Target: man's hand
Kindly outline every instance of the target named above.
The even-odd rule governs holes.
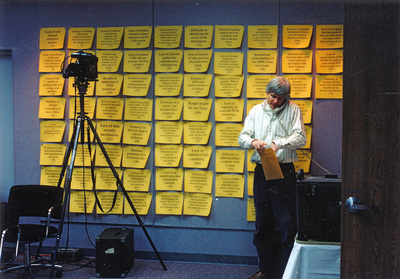
[[[254,149],[258,150],[262,150],[266,148],[264,147],[269,144],[264,141],[255,139],[255,140],[252,141],[251,144],[252,145]]]
[[[265,146],[269,144],[264,141],[255,139],[251,143],[252,147],[257,150],[261,150],[265,149]],[[272,142],[270,146],[273,150],[275,153],[278,149],[274,142]]]

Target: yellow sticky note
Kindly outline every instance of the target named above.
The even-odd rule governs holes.
[[[260,98],[264,99],[267,98],[266,89],[265,91],[266,86],[270,80],[271,80],[276,76],[274,75],[248,75],[247,78],[247,91],[246,89],[247,94],[247,98]]]
[[[152,121],[152,114],[153,100],[151,99],[128,98],[127,98],[126,98],[124,114],[124,120],[143,121]]]
[[[215,48],[237,48],[241,47],[244,31],[244,26],[240,25],[216,25],[215,28]]]
[[[196,170],[186,169],[185,171],[184,190],[185,192],[200,193],[204,193],[211,194],[212,190],[213,180],[213,171],[200,170]]]
[[[100,50],[96,52],[96,54],[98,58],[98,71],[101,72],[117,72],[123,57],[123,51],[117,50]]]
[[[212,105],[212,99],[190,98],[185,98],[184,101],[184,108],[183,119],[187,121],[207,121],[209,118],[210,113]]]
[[[64,119],[65,105],[66,99],[62,97],[42,97],[40,98],[39,109],[39,118],[46,119]]]
[[[247,179],[247,184],[248,196],[253,196],[254,194],[253,189],[254,191],[254,172],[248,172]]]
[[[244,99],[216,99],[215,102],[215,120],[221,122],[241,122],[243,118],[244,103]]]
[[[97,100],[97,108],[96,115],[97,119],[119,120],[122,120],[122,116],[124,104],[124,99],[122,98],[98,97]]]
[[[341,49],[339,50],[316,50],[315,52],[316,68],[317,73],[324,74],[333,74],[342,73],[343,71],[343,50]]]
[[[75,167],[73,173],[72,172],[71,189],[74,190],[91,190],[93,189],[93,185],[91,173],[91,169],[89,168]]]
[[[245,150],[232,150],[220,149],[216,151],[216,172],[227,173],[243,173],[244,171]]]
[[[42,74],[40,75],[39,86],[39,96],[62,96],[65,80],[62,74]]]
[[[233,123],[216,123],[215,134],[215,145],[218,146],[234,146],[239,147],[238,141],[238,137],[243,128],[243,124]]]
[[[214,59],[214,72],[215,74],[226,75],[240,75],[244,72],[242,72],[243,66],[243,60],[244,56],[243,52],[215,52]]]
[[[209,216],[211,211],[212,199],[213,199],[212,194],[196,193],[185,193],[184,196],[184,202],[183,213],[184,215],[205,216]]]
[[[150,183],[151,177],[151,170],[149,169],[125,169],[124,172],[123,178],[123,182],[124,186],[127,191],[146,192],[150,191],[149,190]]]
[[[123,213],[123,193],[121,192],[116,193],[116,198],[114,206],[113,207],[113,202],[115,194],[115,192],[98,192],[97,195],[100,204],[102,208],[102,210],[100,209],[98,205],[96,205],[96,213],[99,214],[117,214],[119,215]]]
[[[68,48],[71,49],[78,49],[82,50],[85,49],[90,49],[92,46],[95,33],[95,28],[93,27],[70,27],[68,31]]]
[[[62,141],[65,130],[66,125],[66,121],[49,121],[41,120],[40,123],[40,141],[43,142],[60,142]]]
[[[329,49],[338,48],[343,48],[343,25],[317,25],[316,30],[316,47],[317,49],[324,48],[331,48]]]
[[[39,72],[45,72],[58,73],[62,71],[61,69],[61,65],[65,58],[65,51],[61,50],[53,50],[51,51],[42,51],[40,52],[39,61]]]
[[[85,213],[89,214],[93,213],[94,206],[95,204],[95,199],[94,192],[90,191],[71,191],[70,198],[70,204],[69,211],[72,213]]]
[[[150,123],[125,122],[124,124],[123,139],[123,143],[126,144],[143,145],[147,145],[150,136],[152,124]]]
[[[313,31],[313,26],[311,25],[284,25],[283,28],[283,47],[288,48],[307,48],[310,44],[311,39]]]
[[[282,72],[285,73],[311,73],[312,71],[312,50],[283,50],[282,53]]]
[[[66,28],[64,27],[56,27],[54,28],[40,28],[40,41],[39,48],[42,49],[62,49],[64,45],[65,36],[66,32]]]
[[[217,174],[216,177],[215,197],[219,197],[244,198],[244,175],[232,174]]]
[[[152,51],[150,50],[137,50],[133,51],[125,50],[124,57],[123,71],[127,73],[147,73],[149,70],[151,62],[152,55]]]
[[[103,146],[107,154],[110,159],[113,166],[117,168],[121,167],[122,151],[122,147],[119,145],[104,144]],[[96,166],[103,167],[108,167],[109,165],[100,147],[96,148],[95,164]]]
[[[91,158],[93,158],[95,151],[96,147],[92,145],[91,148],[91,156],[90,156],[88,144],[80,144],[76,150],[76,154],[74,164],[76,166],[90,166],[91,164]],[[70,164],[72,159],[72,155],[71,157],[70,155],[68,164]]]
[[[182,214],[183,204],[183,193],[179,192],[157,192],[156,195],[156,214],[163,215],[180,215]]]
[[[208,50],[186,50],[184,54],[184,71],[190,73],[202,73],[207,71],[211,60],[213,51],[210,49],[206,49]]]
[[[247,56],[247,64],[248,72],[251,73],[276,73],[277,69],[277,59],[278,55],[277,50],[249,50]]]
[[[204,169],[208,167],[212,152],[212,146],[206,146],[190,145],[186,145],[184,146],[183,167],[186,168],[197,168]]]
[[[307,141],[305,146],[302,148],[306,149],[310,149],[311,147],[312,131],[312,126],[310,125],[304,125],[304,129],[305,127]]]
[[[156,123],[155,138],[155,143],[172,144],[180,144],[181,142],[183,131],[183,122],[179,121],[157,121]]]
[[[61,166],[63,163],[65,153],[66,149],[66,145],[64,144],[41,144],[40,149],[40,165],[50,165]]]
[[[163,48],[167,49],[174,48],[178,48],[180,44],[181,38],[182,36],[183,26],[155,26],[154,42],[154,46],[157,48]]]
[[[81,110],[81,108],[80,104],[81,98],[80,97],[74,98],[76,97],[72,97],[70,98],[69,107],[69,118],[72,119],[76,119],[79,114]],[[89,118],[93,118],[96,106],[96,98],[94,97],[84,97],[84,110],[87,115]]]
[[[126,74],[124,75],[123,88],[123,95],[127,96],[138,97],[143,97],[147,96],[152,77],[152,75],[150,74]]]
[[[290,84],[291,91],[290,96],[292,99],[295,98],[310,98],[311,96],[311,92],[313,77],[310,73],[310,75],[306,74],[308,75],[284,75],[285,78],[289,80]]]
[[[178,72],[180,68],[183,56],[183,50],[179,49],[169,49],[167,50],[156,50],[155,53],[155,72]]]
[[[150,147],[138,146],[125,146],[123,150],[123,154],[122,167],[127,168],[133,168],[144,169],[148,160],[150,153]]]
[[[152,198],[152,193],[141,193],[135,192],[133,193],[128,193],[128,195],[138,215],[147,215],[151,204]],[[131,206],[128,202],[127,198],[125,198],[124,207],[124,214],[134,214],[133,210]]]
[[[187,144],[197,144],[199,145],[203,144],[207,144],[211,133],[212,126],[212,122],[184,122],[184,143]]]
[[[248,47],[251,48],[255,48],[272,49],[277,48],[278,29],[278,25],[249,25],[248,28]]]
[[[180,98],[158,98],[156,99],[155,108],[155,119],[158,120],[180,120],[181,115],[183,106],[183,100]]]
[[[124,29],[123,27],[100,27],[98,28],[97,29],[97,49],[117,49],[120,45]]]
[[[296,103],[299,107],[301,110],[303,116],[303,120],[305,124],[311,123],[312,112],[313,104],[312,100],[292,100],[292,102]]]
[[[247,149],[247,171],[249,172],[253,172],[255,171],[256,163],[252,163],[250,160],[252,156],[255,151],[254,149]]]
[[[243,75],[219,75],[215,77],[215,97],[231,98],[240,97],[242,90],[243,85],[244,77]]]
[[[294,163],[296,173],[299,169],[303,169],[304,171],[304,173],[309,173],[312,153],[311,150],[300,149],[302,150],[297,150],[298,161]]]
[[[255,217],[256,219],[254,200],[253,198],[248,198],[247,201],[247,221],[250,222],[255,222]]]
[[[158,167],[178,167],[180,163],[182,156],[183,150],[183,146],[181,145],[165,145],[157,144],[155,147],[155,165]]]
[[[158,191],[182,191],[183,179],[183,170],[179,168],[157,168],[156,171],[156,184],[155,189]]]
[[[211,46],[214,28],[212,25],[202,25],[198,26],[186,26],[185,29],[185,48],[210,48]]]
[[[57,186],[59,182],[62,169],[62,167],[44,166],[41,167],[40,185],[44,185]],[[62,187],[64,186],[65,176],[64,177],[60,186]]]
[[[321,99],[342,99],[343,97],[343,75],[317,75],[316,78],[316,85],[315,92],[316,98]]]
[[[96,87],[96,95],[99,96],[118,96],[121,90],[123,79],[123,75],[121,74],[99,74],[98,77],[98,81]]]
[[[185,74],[184,77],[184,83],[183,96],[186,97],[207,97],[209,94],[212,80],[213,76],[212,74]]]
[[[183,74],[157,74],[155,78],[155,96],[176,96],[180,95],[180,93],[182,86],[183,78]]]
[[[103,143],[120,143],[121,141],[122,133],[124,125],[125,124],[121,121],[98,121],[97,124],[97,132],[100,138]]]
[[[112,172],[111,168],[107,167],[105,168],[96,168],[96,175],[95,179],[96,183],[96,190],[108,190],[113,191],[118,189],[117,182],[113,172]],[[118,173],[118,177],[122,177],[122,169],[118,168],[114,170]]]
[[[89,136],[90,141],[92,142],[94,138],[94,136],[93,132],[89,127],[89,125],[87,121],[84,121],[82,126],[82,123],[81,126],[81,131],[79,132],[78,141],[80,143],[81,143],[82,129],[84,132],[84,142],[88,142],[88,134],[88,132],[87,134],[88,127],[90,131]],[[68,138],[70,142],[72,139],[73,134],[75,126],[77,129],[77,122],[73,121],[70,120],[69,125],[69,134]],[[91,148],[95,149],[95,145]]]
[[[152,26],[126,26],[124,32],[124,48],[137,49],[144,48],[148,48],[150,45],[152,30]]]

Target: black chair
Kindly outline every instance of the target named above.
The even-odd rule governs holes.
[[[57,237],[58,231],[58,225],[61,217],[63,198],[63,188],[53,186],[31,185],[15,185],[10,190],[9,197],[5,211],[5,228],[2,233],[0,248],[0,262],[5,268],[0,270],[0,274],[11,270],[21,269],[24,268],[30,272],[31,277],[33,277],[32,267],[51,267],[51,264],[39,263],[38,258],[39,252],[43,242],[47,239]],[[24,247],[24,265],[15,265],[15,261],[18,256],[19,245]],[[31,260],[30,248],[31,243],[39,243],[37,255],[35,259]],[[12,256],[6,257],[6,243],[12,243],[15,247],[15,251]],[[62,266],[55,265],[56,277],[62,277]],[[58,221],[56,226],[52,226],[50,221]]]

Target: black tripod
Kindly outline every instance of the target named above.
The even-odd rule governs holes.
[[[84,95],[86,94],[88,85],[89,85],[88,81],[82,81],[78,78],[75,79],[75,86],[79,89],[80,105],[80,112],[74,127],[72,138],[65,155],[59,181],[57,187],[61,187],[65,172],[67,169],[67,174],[64,189],[64,197],[61,215],[52,262],[50,277],[52,279],[55,267],[56,258],[63,229],[63,225],[68,203],[69,203],[71,180],[72,182],[72,176],[76,155],[77,146],[78,144],[79,136],[81,133],[81,142],[84,143],[84,131],[82,128],[86,120],[87,122],[107,162],[112,171],[117,183],[117,185],[124,195],[136,217],[139,224],[146,236],[164,270],[168,270],[167,269],[160,256],[144,225],[121,181],[118,174],[113,165],[100,139],[90,118],[86,116],[84,108]],[[68,161],[71,155],[70,166],[68,168]]]

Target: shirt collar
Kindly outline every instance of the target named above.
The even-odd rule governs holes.
[[[288,105],[289,101],[288,99],[282,106],[275,109],[272,109],[267,102],[267,100],[264,100],[263,105],[263,107],[264,111],[269,112],[271,112],[277,114],[280,112]]]

